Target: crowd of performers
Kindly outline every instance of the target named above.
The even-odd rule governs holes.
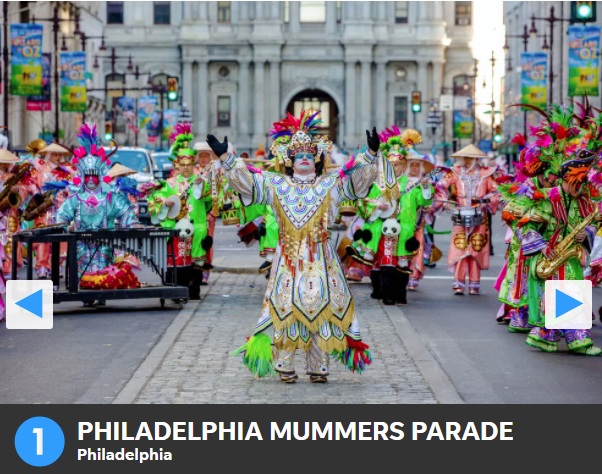
[[[508,245],[507,261],[495,285],[502,305],[496,320],[508,322],[510,332],[528,334],[526,344],[546,352],[558,352],[560,339],[564,338],[570,353],[593,356],[601,355],[602,350],[594,345],[589,329],[545,329],[545,280],[583,280],[585,271],[595,284],[599,284],[602,249],[602,240],[597,236],[600,226],[600,186],[602,182],[600,152],[602,148],[602,116],[594,117],[589,106],[576,103],[573,107],[552,106],[546,111],[535,109],[544,117],[539,125],[531,128],[529,140],[520,134],[514,139],[522,148],[515,175],[499,186],[504,207],[502,218],[507,225],[506,241]]]
[[[451,295],[480,294],[482,270],[488,270],[491,250],[491,218],[500,207],[506,230],[507,260],[495,286],[502,304],[496,320],[507,322],[510,332],[528,333],[526,344],[547,352],[555,352],[563,336],[571,353],[599,355],[588,330],[549,330],[545,328],[544,288],[546,279],[583,280],[584,274],[596,284],[602,280],[602,233],[597,236],[602,166],[602,117],[593,118],[589,107],[551,106],[540,126],[532,127],[530,140],[517,136],[522,151],[512,177],[486,165],[487,155],[472,144],[452,155],[453,166],[437,166],[414,148],[423,141],[417,130],[392,128],[366,131],[366,139],[346,163],[331,164],[332,143],[320,131],[319,113],[291,115],[273,125],[270,160],[262,147],[252,159],[247,154],[237,155],[230,144],[211,135],[196,147],[189,124],[177,124],[171,137],[174,171],[168,179],[140,187],[128,177],[135,171],[111,162],[112,149],[101,146],[95,126],[83,125],[78,136],[80,146],[75,150],[37,140],[28,145],[29,159],[20,159],[6,151],[0,151],[0,254],[3,264],[1,291],[12,267],[12,235],[23,228],[62,225],[75,230],[90,230],[138,227],[138,199],[146,196],[152,225],[179,230],[174,242],[175,254],[168,259],[167,282],[176,281],[171,267],[176,264],[178,284],[188,286],[190,299],[198,299],[212,269],[213,240],[216,220],[221,215],[224,225],[237,224],[240,241],[248,246],[257,241],[263,262],[258,269],[268,279],[265,299],[252,337],[237,352],[254,375],[262,377],[276,372],[284,383],[296,382],[295,353],[298,348],[306,352],[304,365],[312,383],[326,383],[332,357],[354,372],[361,372],[373,361],[369,348],[362,340],[349,283],[370,279],[373,297],[386,305],[408,305],[408,291],[417,291],[421,278],[444,254],[435,244],[435,222],[446,210],[453,221],[446,266],[453,275]],[[81,284],[106,289],[108,284],[139,285],[132,272],[140,267],[135,257],[78,241],[77,255]],[[35,270],[38,278],[48,278],[51,266],[49,244],[36,244]],[[346,225],[344,236],[336,245],[331,238],[336,225]],[[22,266],[22,251],[17,251],[18,266]],[[542,262],[548,265],[548,273],[540,271]],[[66,258],[66,248],[61,248],[60,259]]]

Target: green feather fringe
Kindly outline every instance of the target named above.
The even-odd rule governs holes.
[[[250,338],[249,338],[246,344],[231,353],[231,355],[238,355],[243,354],[243,364],[256,376],[261,378],[274,375],[273,364],[274,358],[271,339],[265,335],[260,333]]]

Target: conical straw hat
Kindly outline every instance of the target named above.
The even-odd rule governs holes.
[[[487,157],[487,154],[478,149],[477,147],[471,144],[451,155],[452,158],[480,158]]]
[[[110,169],[108,175],[113,178],[121,176],[126,176],[137,173],[137,171],[122,165],[123,164],[117,163]]]
[[[12,164],[21,161],[19,158],[10,152],[4,149],[0,150],[0,163],[10,163]]]
[[[59,153],[61,154],[70,156],[72,154],[71,151],[58,144],[53,142],[49,145],[43,149],[38,152],[39,155],[44,155],[48,153]]]

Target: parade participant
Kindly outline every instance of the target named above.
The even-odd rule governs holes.
[[[327,382],[330,352],[350,370],[361,372],[372,361],[366,344],[362,343],[352,297],[330,239],[330,229],[341,202],[365,197],[377,176],[379,160],[387,177],[393,176],[379,151],[380,142],[376,130],[367,133],[369,149],[343,168],[325,173],[331,142],[318,134],[320,121],[317,112],[312,115],[303,111],[299,119],[287,114],[287,118],[274,124],[272,151],[276,157],[276,166],[284,165],[284,175],[266,172],[252,174],[242,160],[227,152],[227,137],[222,144],[212,135],[208,135],[208,143],[220,159],[229,183],[240,194],[243,205],[262,204],[271,206],[279,224],[280,236],[261,314],[253,337],[235,353],[244,353],[244,363],[256,376],[264,376],[275,370],[283,382],[294,382],[297,378],[294,366],[295,349],[306,350],[306,367],[312,383]],[[272,341],[263,331],[274,325],[275,358],[272,350]],[[393,190],[396,182],[389,180],[389,191]]]
[[[373,208],[362,231],[361,241],[365,244],[363,251],[352,255],[352,258],[370,266],[375,265],[370,273],[373,289],[372,298],[382,299],[384,304],[407,304],[406,291],[412,269],[413,254],[419,250],[420,242],[414,237],[418,210],[422,206],[432,205],[432,191],[428,179],[418,177],[422,186],[410,188],[412,184],[404,173],[408,165],[408,157],[412,152],[413,171],[419,174],[422,164],[429,172],[433,168],[432,164],[416,157],[417,153],[413,149],[414,145],[422,143],[422,138],[417,131],[409,129],[401,133],[397,127],[393,127],[380,134],[380,139],[385,141],[381,144],[381,150],[393,167],[397,184],[397,199],[391,200],[374,184],[367,199],[372,200]],[[387,220],[396,221],[397,225],[392,222],[387,226]],[[390,230],[398,229],[397,235]],[[386,226],[388,232],[382,233]]]
[[[547,199],[543,199],[529,211],[526,217],[528,221],[521,229],[520,236],[522,251],[525,255],[538,255],[533,265],[537,280],[536,290],[529,289],[529,323],[535,326],[530,332],[526,342],[530,346],[546,352],[557,352],[560,339],[564,337],[570,352],[583,355],[597,356],[602,353],[601,349],[594,346],[591,336],[591,330],[584,329],[546,330],[545,281],[549,279],[558,280],[583,280],[583,264],[579,257],[571,256],[569,251],[576,246],[580,246],[583,252],[590,252],[599,224],[593,220],[599,218],[599,209],[591,200],[590,189],[587,185],[587,174],[595,158],[595,152],[581,148],[572,159],[563,164],[560,173],[562,184],[549,190]],[[539,266],[545,263],[545,269]]]
[[[13,241],[12,236],[21,229],[20,216],[20,208],[36,190],[31,177],[31,165],[28,161],[20,164],[20,159],[6,150],[0,150],[0,210],[3,230],[0,231],[0,244],[3,248],[4,256],[2,269],[5,279],[10,279],[12,275],[12,249]],[[17,253],[17,268],[23,267],[23,258],[20,244]]]
[[[457,209],[454,211],[452,236],[448,256],[448,268],[454,273],[453,290],[456,295],[464,295],[467,270],[469,279],[469,294],[478,296],[480,288],[481,271],[489,268],[490,249],[486,217],[484,213],[485,208],[489,208],[492,214],[496,214],[499,197],[496,189],[497,185],[493,177],[495,170],[480,165],[478,160],[487,155],[473,145],[469,145],[451,156],[458,160],[449,173],[443,177],[436,187],[440,198],[439,206],[444,199],[456,200]],[[443,209],[449,209],[451,205],[447,202],[443,204]],[[449,190],[452,186],[455,190],[455,197]]]
[[[12,248],[9,246],[9,242],[12,246],[12,233],[8,232],[7,225],[14,225],[14,221],[10,221],[10,217],[14,216],[14,208],[10,203],[15,204],[15,202],[7,196],[3,198],[0,202],[0,262],[2,262],[2,271],[0,271],[0,321],[3,321],[5,317],[5,303],[4,303],[6,288],[6,280],[5,275],[10,275],[12,260],[11,256]],[[5,194],[4,190],[4,186],[9,175],[7,169],[19,162],[18,158],[8,151],[2,149],[0,152],[0,195]]]
[[[44,191],[44,186],[50,182],[58,182],[64,180],[70,180],[72,176],[71,170],[64,165],[72,155],[71,151],[56,143],[51,144],[47,146],[45,141],[38,139],[30,143],[26,149],[33,157],[32,162],[35,170],[32,174],[36,190],[24,213],[23,219],[28,221],[33,214],[33,227],[38,228],[56,224],[56,213],[68,195],[66,189],[56,192]],[[43,279],[48,278],[51,272],[50,251],[50,243],[36,243],[34,247],[36,258],[35,270],[38,278]],[[67,257],[67,243],[63,242],[60,246],[60,258],[62,263]],[[43,213],[38,211],[44,209]]]
[[[522,152],[513,182],[499,185],[500,196],[504,206],[502,214],[502,219],[509,229],[509,245],[506,262],[501,276],[502,280],[498,286],[499,292],[499,301],[503,304],[496,318],[499,322],[509,320],[509,332],[529,332],[532,327],[529,323],[529,309],[528,304],[529,294],[530,273],[533,263],[533,256],[524,254],[521,247],[520,236],[521,228],[525,222],[524,218],[531,208],[547,197],[546,190],[552,188],[557,179],[556,172],[564,160],[564,156],[560,154],[550,154],[542,155],[541,147],[535,144],[530,144]],[[554,147],[555,143],[551,141],[549,147]]]
[[[78,133],[79,148],[74,151],[74,156],[71,163],[75,167],[76,175],[68,186],[69,195],[57,211],[56,224],[72,225],[75,231],[116,229],[116,223],[120,229],[139,226],[134,207],[125,195],[117,190],[109,173],[111,152],[107,155],[101,145],[95,125],[83,124]],[[98,245],[92,242],[77,241],[77,256],[78,270],[80,278],[85,272],[94,272],[102,270],[114,262],[114,248],[104,245]]]
[[[193,139],[189,124],[176,124],[172,135],[174,163],[178,166],[179,174],[165,181],[164,185],[149,196],[148,203],[152,221],[168,229],[178,228],[178,225],[192,224],[194,228],[192,238],[177,237],[173,240],[176,251],[177,281],[188,285],[190,292],[190,299],[195,300],[200,299],[200,288],[203,278],[203,271],[212,269],[206,261],[207,252],[211,247],[214,240],[208,235],[207,214],[212,202],[209,184],[200,176],[194,175],[194,163],[195,151],[189,148],[189,144]],[[173,282],[173,260],[168,257],[168,280]]]
[[[416,200],[408,202],[409,206],[402,202],[402,212],[406,213],[406,218],[408,230],[410,229],[410,221],[408,220],[414,213],[414,211],[407,211],[415,202],[416,206],[415,230],[414,237],[419,243],[419,248],[414,253],[409,266],[412,270],[407,287],[408,290],[413,291],[417,290],[419,282],[424,276],[426,246],[425,231],[427,220],[427,215],[432,214],[433,200],[425,198],[429,201],[425,206],[424,200],[420,200],[420,195],[416,192]],[[404,172],[408,179],[406,186],[413,184],[421,180],[423,176],[433,170],[434,166],[427,158],[420,156],[413,148],[410,149],[406,160],[408,164]],[[432,188],[430,193],[422,191],[423,199],[427,193],[430,199],[432,194]],[[431,245],[429,252],[429,261],[430,257]]]

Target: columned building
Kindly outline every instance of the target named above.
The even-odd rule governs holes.
[[[329,136],[341,147],[352,149],[365,141],[365,130],[374,125],[381,128],[395,124],[401,127],[415,127],[424,134],[426,151],[442,140],[441,129],[434,135],[425,124],[432,100],[437,102],[443,90],[453,88],[454,78],[471,76],[473,68],[472,41],[472,2],[322,2],[318,1],[258,2],[193,1],[189,2],[102,2],[99,14],[104,22],[108,48],[114,47],[119,58],[112,69],[106,58],[101,64],[102,74],[107,77],[114,73],[127,76],[127,57],[154,81],[172,76],[179,79],[181,98],[180,103],[164,103],[164,108],[187,108],[191,113],[195,133],[200,137],[209,132],[219,136],[227,135],[239,150],[253,150],[261,143],[269,145],[267,135],[272,123],[282,118],[287,111],[294,113],[302,109],[320,109]],[[412,91],[422,92],[422,112],[415,114],[411,110]],[[453,126],[448,113],[445,141],[450,142]],[[142,134],[140,144],[145,145]]]

